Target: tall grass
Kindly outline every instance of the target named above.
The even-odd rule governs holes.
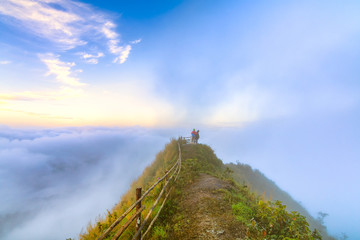
[[[172,139],[165,147],[165,149],[157,154],[155,159],[150,166],[146,167],[141,176],[132,183],[127,193],[122,196],[121,200],[117,203],[113,209],[107,211],[104,217],[99,217],[94,224],[89,223],[85,231],[80,234],[79,239],[84,240],[90,240],[97,239],[106,229],[136,201],[135,196],[135,192],[136,188],[141,187],[145,191],[156,182],[159,178],[163,176],[168,169],[178,160],[178,140]],[[162,188],[163,184],[158,184],[149,194],[141,203],[146,207],[141,216],[146,216],[148,212]],[[129,239],[134,235],[135,231],[134,222],[122,235],[120,239]],[[123,224],[131,217],[135,210],[133,210],[112,232],[106,239],[110,239]],[[153,211],[152,215],[156,214],[159,207],[158,207]]]

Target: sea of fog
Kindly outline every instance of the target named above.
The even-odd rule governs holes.
[[[113,207],[127,190],[131,182],[154,160],[155,156],[171,138],[188,135],[191,129],[160,129],[130,128],[94,128],[20,129],[0,127],[0,233],[1,239],[7,240],[34,239],[39,240],[77,238],[80,232],[85,229],[90,221],[94,222],[97,217]],[[298,137],[301,141],[291,142],[291,137],[287,134],[290,128],[272,126],[271,131],[267,124],[250,126],[245,128],[201,128],[199,141],[210,145],[224,162],[237,161],[249,164],[258,169],[298,200],[315,216],[319,210],[330,215],[324,220],[332,234],[340,236],[343,231],[352,239],[360,239],[356,213],[360,213],[358,203],[360,199],[358,190],[355,186],[360,180],[354,169],[360,168],[352,162],[347,163],[344,154],[340,162],[332,159],[340,157],[332,149],[322,152],[331,143],[315,145],[318,139],[312,139],[310,144],[305,133]],[[321,162],[324,153],[328,157],[325,162]]]
[[[0,233],[1,239],[10,240],[35,239],[39,240],[77,238],[81,230],[86,228],[90,221],[94,222],[97,217],[113,207],[119,200],[122,194],[127,191],[130,184],[154,158],[157,152],[163,149],[165,143],[169,142],[170,136],[162,131],[154,131],[137,128],[126,129],[110,128],[84,128],[37,130],[18,130],[6,128],[1,128],[0,133]]]

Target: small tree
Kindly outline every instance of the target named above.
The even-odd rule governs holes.
[[[316,220],[321,224],[324,225],[324,218],[328,216],[330,214],[325,213],[320,211],[319,213],[318,211],[318,216]]]

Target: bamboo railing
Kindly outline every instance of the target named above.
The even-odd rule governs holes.
[[[177,179],[179,175],[181,168],[181,148],[180,143],[183,139],[181,137],[178,143],[179,156],[175,164],[142,195],[141,194],[141,188],[136,188],[136,201],[118,218],[111,225],[97,240],[103,240],[108,237],[115,227],[117,227],[122,220],[136,207],[136,212],[129,218],[127,222],[122,225],[112,238],[112,240],[117,240],[136,218],[136,231],[132,239],[132,240],[136,240],[143,239],[147,236],[153,225],[157,219],[170,193],[174,183]],[[160,193],[150,209],[143,222],[141,222],[141,214],[145,207],[146,206],[141,206],[141,201],[144,200],[153,189],[160,183],[165,180],[165,183]],[[165,196],[157,213],[150,223],[147,228],[142,235],[142,231],[151,217],[151,214],[156,206],[158,205],[161,198],[166,191],[167,187],[170,187]],[[172,183],[171,188],[170,186],[171,181]]]

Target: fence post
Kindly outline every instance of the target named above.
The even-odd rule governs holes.
[[[141,214],[140,212],[136,220],[136,226],[135,231],[136,233],[139,229],[141,224]],[[136,201],[140,199],[142,194],[142,188],[136,188]],[[136,211],[138,211],[141,207],[141,200],[136,206]],[[141,231],[138,238],[139,239],[141,239]]]

